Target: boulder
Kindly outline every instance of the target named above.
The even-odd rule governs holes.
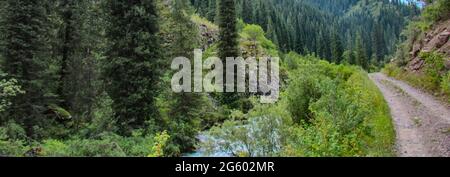
[[[411,54],[412,57],[417,57],[423,45],[421,44],[423,43],[415,43],[413,46],[413,48],[410,54]]]
[[[449,32],[446,30],[433,37],[433,39],[424,46],[423,51],[426,52],[430,52],[434,50],[436,50],[440,48],[447,42],[450,35],[450,32]]]
[[[444,30],[446,31],[444,31],[437,36],[437,38],[436,47],[439,48],[443,46],[444,44],[448,42],[450,35],[450,31]]]
[[[444,63],[445,66],[447,70],[450,70],[450,58],[448,58]]]
[[[411,61],[409,66],[408,68],[413,71],[417,71],[421,69],[425,62],[425,61],[421,59],[418,57],[415,58]]]
[[[450,40],[448,41],[442,46],[437,50],[438,52],[444,54],[445,56],[450,57]]]

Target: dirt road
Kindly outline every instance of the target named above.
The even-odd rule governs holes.
[[[380,73],[374,73],[369,76],[380,89],[389,105],[391,110],[391,113],[396,130],[396,147],[397,155],[403,157],[450,157],[450,107],[449,105],[439,101],[432,96],[418,89],[414,88],[403,82],[388,77]]]

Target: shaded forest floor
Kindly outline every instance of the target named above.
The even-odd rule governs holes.
[[[428,156],[438,156],[450,157],[450,106],[438,100],[432,96],[422,91],[412,87],[405,83],[388,77],[380,73],[374,73],[369,76],[380,89],[389,105],[396,131],[396,151],[398,156],[404,157],[417,156],[421,157]]]

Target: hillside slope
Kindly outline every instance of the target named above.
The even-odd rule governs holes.
[[[412,40],[411,43],[412,47],[409,53],[409,61],[407,65],[407,69],[414,72],[421,71],[423,68],[425,63],[425,59],[419,55],[422,53],[426,53],[436,51],[437,53],[442,54],[445,58],[444,64],[446,69],[450,69],[450,39],[449,41],[450,33],[450,20],[446,20],[437,23],[430,29],[416,37],[416,39]]]
[[[423,13],[419,19],[413,22],[404,30],[403,35],[406,40],[399,46],[397,51],[391,62],[383,71],[388,75],[406,81],[411,84],[431,92],[436,96],[446,99],[450,96],[450,8],[450,1],[446,0],[438,0],[425,8]]]
[[[252,24],[259,24],[267,33],[267,37],[280,47],[283,52],[294,51],[301,54],[307,54],[314,53],[323,58],[336,63],[346,62],[356,64],[352,59],[346,59],[343,53],[354,55],[359,47],[364,49],[358,51],[364,58],[363,60],[366,70],[370,59],[376,58],[377,63],[383,63],[385,55],[390,54],[394,51],[395,45],[399,39],[400,33],[407,23],[407,21],[419,13],[419,9],[414,5],[409,5],[398,0],[389,1],[353,0],[341,0],[337,1],[321,0],[298,0],[292,1],[258,0],[249,1],[237,0],[237,14],[245,23]],[[216,22],[217,0],[190,0],[199,15],[206,18],[211,21]]]

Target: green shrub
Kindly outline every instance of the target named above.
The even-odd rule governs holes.
[[[395,77],[401,74],[402,73],[402,69],[399,67],[398,67],[394,64],[391,63],[386,65],[385,66],[382,71],[384,73],[388,76],[393,77]]]
[[[442,76],[442,78],[441,85],[440,83],[441,89],[442,91],[445,95],[450,96],[450,70],[446,75],[445,74],[443,78]],[[450,104],[450,99],[448,101]]]
[[[241,36],[241,45],[244,46],[251,46],[256,47],[256,51],[249,51],[247,52],[254,54],[250,56],[256,57],[263,56],[270,56],[274,57],[278,56],[278,51],[276,45],[271,41],[265,37],[265,33],[263,29],[258,25],[245,25],[245,26],[240,34]],[[250,50],[252,49],[248,49],[246,50]]]
[[[422,14],[422,17],[427,21],[432,21],[432,22],[441,20],[445,20],[449,18],[450,12],[450,1],[446,0],[435,0],[433,3],[425,8]]]
[[[43,150],[40,156],[57,157],[145,157],[149,156],[154,157],[161,157],[165,155],[164,150],[170,137],[166,131],[152,135],[144,135],[143,130],[135,130],[130,137],[123,137],[113,133],[103,133],[98,138],[92,139],[82,139],[74,137],[74,138],[67,140],[55,140],[51,139],[45,140],[40,143],[35,143],[35,147],[39,147]],[[5,150],[12,150],[8,148],[13,146],[9,145]],[[1,146],[0,148],[0,152],[3,152]]]
[[[12,121],[8,121],[3,127],[6,132],[6,134],[8,137],[8,139],[19,140],[23,140],[27,138],[25,129],[22,126],[11,120]]]
[[[18,140],[12,139],[7,135],[10,134],[8,128],[4,127],[0,127],[0,156],[23,156],[23,155],[28,149],[28,148],[22,140]]]
[[[11,103],[11,99],[16,96],[20,94],[23,94],[24,92],[19,85],[17,80],[9,78],[7,74],[3,73],[4,72],[0,70],[0,113],[6,110]]]
[[[444,56],[441,54],[436,52],[432,52],[428,53],[422,52],[420,55],[421,58],[425,59],[425,72],[428,77],[429,77],[430,81],[433,85],[433,90],[438,90],[442,75],[441,74],[445,69],[444,60]]]
[[[41,147],[42,149],[42,156],[55,157],[62,157],[71,155],[70,152],[69,146],[63,142],[58,140],[44,140],[42,143]]]
[[[294,54],[288,54],[290,62],[289,77],[289,85],[286,92],[282,93],[281,100],[275,105],[257,105],[246,115],[249,121],[227,121],[221,126],[212,128],[209,132],[209,136],[212,141],[208,141],[204,146],[213,151],[218,149],[222,152],[226,152],[235,156],[392,156],[395,135],[389,112],[389,108],[382,95],[376,86],[360,68],[348,66],[331,64],[325,61],[321,61],[312,55],[306,56],[301,56]]]
[[[310,71],[310,68],[305,68],[305,70],[300,70],[293,76],[298,78],[291,82],[286,94],[288,101],[288,109],[292,115],[294,122],[300,123],[302,121],[310,121],[312,118],[312,113],[309,108],[311,103],[315,102],[321,97],[320,82],[324,78]]]
[[[170,135],[168,135],[167,131],[163,131],[162,133],[158,133],[154,138],[154,143],[151,149],[152,150],[151,153],[149,153],[148,157],[163,157],[165,154],[164,150],[166,146],[169,139],[170,139]]]
[[[27,150],[29,150],[29,147],[25,145],[25,144],[23,141],[19,140],[7,140],[9,141],[4,140],[0,140],[0,156],[7,156],[20,157],[24,155]]]
[[[322,94],[318,100],[309,104],[309,110],[312,114],[312,119],[311,123],[297,127],[292,130],[290,141],[285,150],[285,155],[292,156],[391,156],[394,139],[394,135],[393,126],[390,119],[389,110],[384,98],[367,76],[367,74],[357,69],[346,68],[352,72],[351,77],[336,77],[333,73],[321,79],[319,89]]]
[[[117,142],[113,142],[106,140],[95,140],[85,139],[77,140],[79,139],[75,140],[72,140],[67,142],[69,147],[69,156],[82,157],[125,157],[127,153],[125,153]]]

